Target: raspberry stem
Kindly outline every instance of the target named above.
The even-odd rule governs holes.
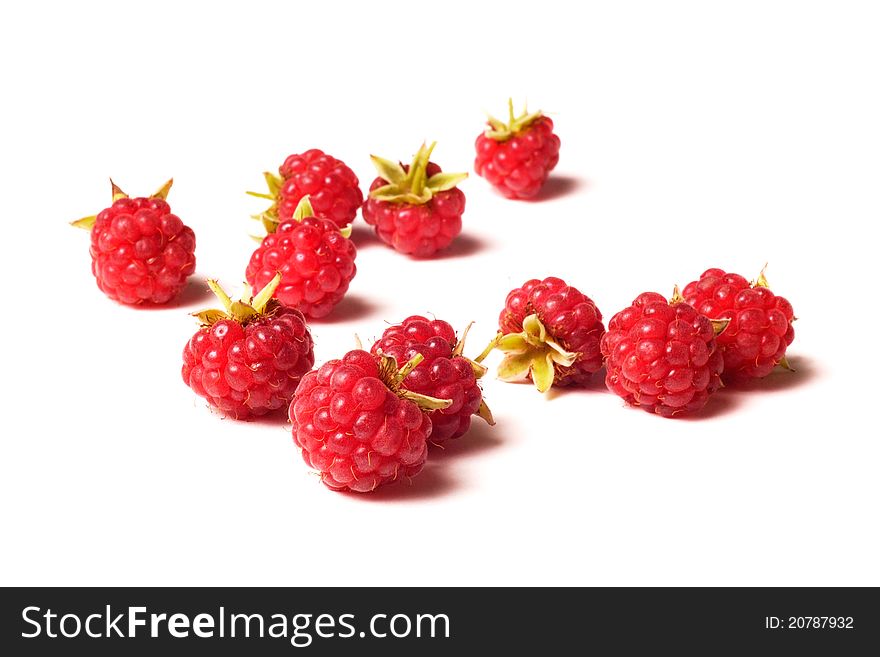
[[[544,116],[541,111],[534,112],[530,114],[526,107],[521,115],[515,116],[512,97],[508,99],[508,110],[509,122],[505,123],[489,114],[488,118],[488,122],[491,127],[484,132],[485,136],[498,141],[505,141],[525,130],[535,121]]]

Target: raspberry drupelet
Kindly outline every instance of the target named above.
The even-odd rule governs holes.
[[[537,195],[559,159],[560,139],[553,131],[554,127],[553,120],[539,112],[529,113],[526,109],[519,117],[515,116],[512,98],[509,102],[509,119],[508,124],[489,116],[487,129],[476,138],[475,172],[485,178],[506,197],[512,199],[528,199]]]
[[[783,297],[775,295],[770,289],[763,271],[754,283],[749,283],[744,277],[713,267],[704,272],[697,281],[690,282],[682,293],[686,301],[708,317],[730,320],[726,330],[717,337],[724,361],[723,379],[730,383],[765,377],[778,365],[790,369],[786,357],[786,351],[794,338],[793,322],[795,318],[791,304]]]
[[[209,286],[223,303],[223,310],[209,310],[194,314],[203,324],[183,349],[182,379],[199,395],[231,419],[246,419],[286,407],[292,398],[301,378],[314,364],[313,341],[302,314],[297,310],[286,308],[271,297],[280,279],[279,274],[252,299],[248,293],[239,301],[232,301],[215,281],[208,281]]]
[[[538,390],[545,393],[551,386],[583,385],[602,367],[602,359],[599,344],[605,330],[601,313],[593,301],[577,289],[557,277],[549,277],[542,280],[531,279],[509,293],[499,319],[499,333],[495,340],[477,360],[481,361],[493,347],[507,354],[498,369],[499,378],[506,381],[515,381],[531,378]]]
[[[172,179],[149,198],[131,198],[111,181],[113,204],[98,214],[75,221],[73,225],[90,231],[92,268],[98,287],[110,298],[124,304],[164,304],[178,296],[185,286],[187,279],[195,270],[195,233],[172,213],[166,199],[172,184]]]
[[[278,223],[269,214],[258,215],[268,233],[253,253],[246,269],[246,280],[255,288],[262,288],[280,271],[283,276],[274,296],[285,306],[298,309],[309,318],[320,318],[328,315],[344,296],[357,271],[355,261],[357,248],[349,238],[350,227],[340,230],[336,224],[322,216],[316,216],[310,203],[310,197],[306,196],[301,199],[291,218]]]
[[[268,172],[263,173],[269,189],[268,194],[252,192],[248,194],[273,201],[271,211],[277,223],[291,218],[300,202],[305,196],[309,196],[315,213],[333,222],[341,229],[353,221],[363,201],[358,179],[352,170],[341,161],[317,149],[310,149],[301,154],[289,155],[279,169],[279,175]]]
[[[710,395],[721,386],[722,358],[716,342],[716,334],[724,329],[726,320],[712,321],[685,302],[677,289],[669,302],[660,294],[649,292],[639,295],[632,304],[612,317],[601,343],[602,352],[606,359],[606,386],[629,404],[666,417],[696,412],[704,407]]]
[[[422,145],[409,166],[372,156],[372,160],[380,175],[372,183],[363,211],[364,220],[373,227],[381,240],[399,252],[418,257],[427,257],[448,246],[462,230],[462,217],[465,207],[465,195],[455,186],[467,177],[467,173],[442,173],[440,167],[428,160],[437,142],[428,147]]]
[[[417,355],[423,356],[424,360],[407,375],[402,384],[408,390],[435,398],[452,400],[452,404],[447,408],[435,410],[429,413],[433,427],[430,439],[430,444],[439,445],[448,440],[460,437],[469,429],[473,415],[479,415],[491,425],[494,421],[488,407],[484,401],[478,381],[486,372],[485,368],[462,355],[467,329],[459,341],[450,324],[441,320],[431,320],[421,316],[412,316],[386,329],[381,337],[371,348],[371,353],[393,357],[398,365],[405,364]]]
[[[374,355],[362,350],[353,350],[340,359],[331,360],[303,377],[289,410],[294,442],[301,448],[303,461],[320,472],[322,482],[330,489],[369,493],[382,485],[418,475],[426,459],[428,439],[432,430],[431,420],[424,411],[448,407],[452,401],[434,399],[411,392],[402,387],[401,382],[423,358],[418,355],[399,369],[393,358]]]

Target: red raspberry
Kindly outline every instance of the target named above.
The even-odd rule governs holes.
[[[308,465],[320,471],[322,480],[330,489],[367,492],[403,477],[412,477],[420,471],[426,459],[428,438],[432,429],[431,421],[419,405],[423,403],[434,408],[440,408],[450,403],[421,397],[401,387],[401,381],[418,362],[420,357],[411,361],[398,371],[393,358],[375,356],[361,350],[348,352],[341,360],[332,360],[304,376],[297,390],[289,411],[294,441],[302,450],[302,457]]]
[[[724,380],[730,382],[740,382],[767,376],[777,364],[789,367],[785,357],[786,350],[794,338],[793,322],[794,318],[792,306],[785,298],[775,295],[769,288],[763,271],[755,283],[751,284],[742,276],[714,268],[704,272],[698,281],[691,282],[684,289],[683,295],[686,301],[707,317],[731,320],[725,331],[718,336],[718,344],[723,355],[724,365]]]
[[[283,277],[274,296],[285,306],[296,308],[310,318],[325,317],[343,297],[356,273],[356,247],[348,237],[350,229],[340,230],[336,223],[314,215],[307,195],[301,201],[293,217],[278,224],[263,216],[263,223],[269,233],[253,253],[246,270],[246,278],[253,288],[262,288],[280,271]]]
[[[485,372],[485,368],[462,356],[465,336],[458,342],[453,328],[445,321],[428,319],[421,316],[410,316],[401,323],[387,328],[380,339],[372,346],[371,353],[393,357],[398,365],[405,364],[417,355],[423,356],[424,360],[408,374],[402,385],[407,389],[430,397],[453,400],[449,408],[434,410],[429,414],[433,427],[430,442],[439,445],[447,440],[460,437],[469,429],[472,415],[477,414],[493,425],[495,423],[483,399],[478,380]]]
[[[184,348],[182,373],[183,379],[194,391],[227,416],[236,419],[245,419],[284,407],[290,402],[303,374],[309,371],[314,364],[313,341],[302,314],[297,310],[286,308],[270,297],[280,279],[279,275],[252,300],[247,295],[241,302],[232,302],[214,280],[207,283],[224,304],[224,310],[210,310],[195,314],[203,323]]]
[[[601,342],[602,352],[606,359],[606,386],[629,404],[668,417],[700,410],[706,403],[710,394],[719,388],[723,362],[716,344],[716,330],[721,328],[684,301],[677,291],[670,302],[657,293],[649,292],[639,295],[631,306],[619,312],[610,320],[607,332]]]
[[[358,179],[352,170],[341,161],[316,149],[311,149],[303,153],[290,155],[279,169],[280,176],[267,172],[263,173],[269,188],[269,194],[248,192],[252,195],[270,200],[274,202],[269,211],[277,223],[291,218],[303,197],[309,196],[316,214],[332,221],[341,228],[351,223],[363,201]]]
[[[419,257],[427,257],[448,246],[461,231],[462,223],[461,218],[465,208],[465,195],[455,186],[467,177],[467,173],[441,173],[440,167],[428,160],[436,142],[429,147],[422,146],[415,156],[411,165],[404,165],[373,156],[372,159],[380,175],[373,181],[368,198],[363,207],[363,216],[367,223],[373,226],[381,240],[400,252]]]
[[[518,117],[514,117],[512,99],[509,103],[509,124],[490,116],[487,130],[476,138],[475,173],[485,178],[506,197],[512,199],[526,199],[536,196],[547,179],[550,172],[557,164],[559,159],[560,139],[553,131],[553,121],[539,112],[530,114],[526,111]]]
[[[91,231],[91,243],[92,271],[99,287],[108,297],[124,304],[163,304],[175,298],[184,288],[188,277],[195,270],[195,233],[172,213],[165,199],[172,184],[171,179],[150,198],[130,198],[111,181],[113,204],[96,215],[75,221],[74,225]]]
[[[554,385],[583,385],[602,365],[599,343],[605,331],[601,313],[591,299],[559,278],[549,277],[542,280],[532,279],[510,292],[499,318],[500,332],[493,345],[507,354],[499,369],[499,378],[512,381],[530,377],[542,393]]]

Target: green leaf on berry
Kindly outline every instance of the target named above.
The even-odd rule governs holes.
[[[72,226],[86,230],[90,232],[97,220],[97,215],[92,215],[70,222]]]
[[[509,117],[508,124],[492,116],[488,116],[488,122],[491,128],[485,131],[485,136],[498,141],[505,141],[525,130],[535,121],[544,115],[541,111],[530,113],[525,108],[521,115],[516,116],[514,112],[512,97],[508,102]]]
[[[568,351],[552,339],[536,314],[531,314],[523,320],[523,332],[516,334],[507,334],[495,339],[494,347],[506,354],[498,369],[499,378],[506,381],[524,380],[530,376],[539,391],[546,392],[552,385],[556,375],[556,367],[571,367],[580,355]]]
[[[430,160],[430,156],[437,143],[433,142],[429,147],[423,143],[414,156],[408,170],[404,170],[403,166],[376,156],[370,156],[380,177],[389,183],[370,191],[370,197],[382,201],[415,205],[421,205],[430,201],[434,194],[450,190],[467,177],[468,173],[439,173],[428,178],[426,170]]]

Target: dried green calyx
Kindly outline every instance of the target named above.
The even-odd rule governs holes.
[[[471,367],[477,380],[481,379],[489,370],[478,361],[469,358],[463,355],[466,338],[474,322],[470,322],[461,335],[453,350],[453,357],[458,357],[466,359]],[[495,425],[495,421],[491,410],[483,398],[476,414],[491,426]]]
[[[211,309],[191,314],[198,319],[203,327],[209,327],[221,320],[231,320],[243,325],[271,316],[277,311],[281,305],[272,297],[280,282],[282,276],[279,271],[272,280],[254,296],[250,288],[247,284],[240,300],[234,302],[215,280],[208,280],[207,285],[222,303],[223,309]]]
[[[487,129],[484,133],[486,137],[499,141],[505,141],[521,132],[527,128],[535,121],[544,115],[541,111],[531,113],[524,107],[523,113],[516,117],[514,112],[512,97],[508,102],[509,116],[507,124],[492,116],[488,116],[488,121],[491,127]]]
[[[379,352],[379,377],[387,387],[399,397],[411,401],[424,411],[442,410],[452,405],[452,399],[439,399],[410,391],[404,388],[402,384],[407,375],[425,359],[421,354],[417,354],[399,369],[396,360],[392,357]]]
[[[91,231],[97,219],[97,215],[92,215],[70,222],[72,226],[86,230]],[[148,198],[166,200],[169,192],[173,183],[173,179],[170,179],[154,193]],[[124,198],[129,198],[129,195],[120,189],[111,178],[110,181],[111,185],[112,203]]]
[[[379,176],[389,183],[370,192],[370,197],[382,201],[420,205],[429,202],[436,193],[449,190],[468,177],[468,173],[451,173],[441,172],[428,177],[427,170],[430,156],[437,142],[433,142],[429,147],[422,143],[407,171],[401,164],[373,155],[371,159],[379,174]]]
[[[523,329],[522,333],[498,334],[495,339],[476,360],[481,361],[491,350],[497,349],[506,355],[498,367],[498,377],[505,381],[520,381],[531,377],[537,389],[542,392],[549,390],[555,380],[557,367],[570,367],[575,363],[580,354],[566,350],[552,338],[536,314],[532,314],[523,319]]]

